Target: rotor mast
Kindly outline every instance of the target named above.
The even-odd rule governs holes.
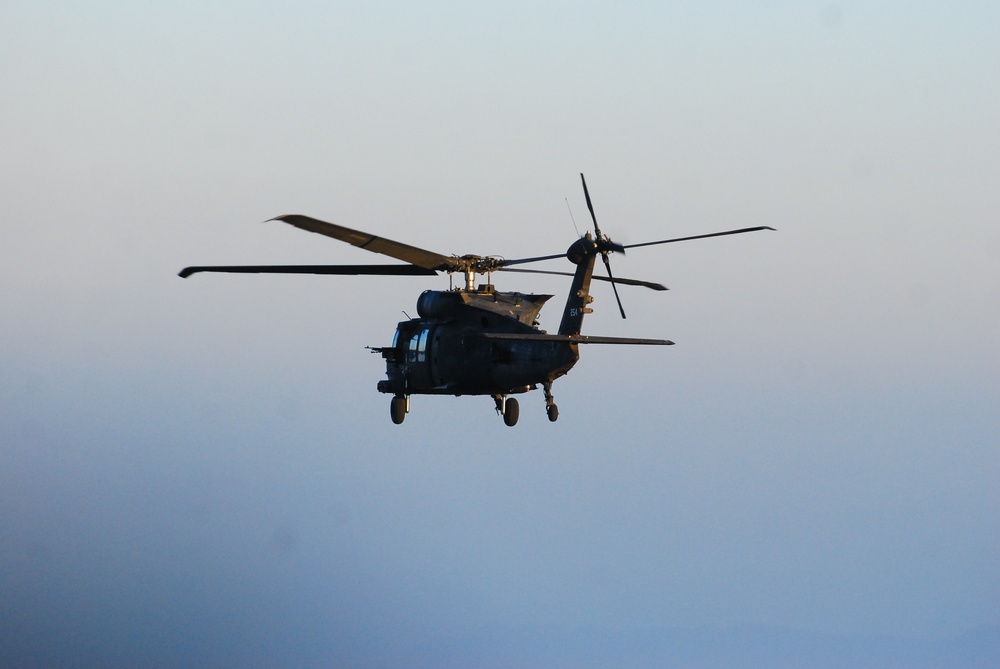
[[[465,290],[468,292],[476,292],[477,288],[476,283],[476,276],[482,274],[489,276],[492,272],[502,268],[504,261],[496,257],[489,256],[485,257],[474,255],[466,255],[452,259],[452,268],[447,271],[452,272],[461,271],[465,277]]]

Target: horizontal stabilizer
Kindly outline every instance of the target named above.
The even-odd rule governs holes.
[[[492,339],[549,342],[561,342],[583,344],[617,344],[640,345],[675,345],[672,341],[660,339],[573,335],[520,333],[483,333],[484,338]]]

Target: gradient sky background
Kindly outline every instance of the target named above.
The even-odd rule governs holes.
[[[0,6],[0,196],[4,217],[0,257],[0,664],[7,666],[828,666],[997,666],[1000,659],[1000,137],[1000,5],[994,2],[537,3],[33,2]],[[554,390],[562,417],[548,424],[540,391],[522,398],[520,425],[507,429],[486,398],[415,398],[405,424],[390,424],[387,398],[374,390],[385,365],[362,347],[385,344],[422,289],[447,287],[447,279],[202,275],[181,281],[175,272],[191,264],[381,262],[354,248],[264,219],[300,212],[445,253],[520,256],[560,252],[575,239],[565,197],[582,229],[587,220],[578,174],[585,171],[603,230],[624,244],[761,224],[779,231],[636,250],[614,260],[617,274],[667,283],[671,293],[622,288],[628,321],[620,321],[608,286],[597,285],[590,334],[667,337],[678,343],[667,349],[593,347]],[[499,275],[501,289],[554,293],[541,325],[554,330],[569,279]]]

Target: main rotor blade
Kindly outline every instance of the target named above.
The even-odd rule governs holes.
[[[615,277],[614,282],[618,284],[645,287],[653,290],[662,291],[669,290],[664,285],[657,283],[631,279]],[[552,275],[573,277],[574,273],[556,271],[536,270],[501,267],[500,271]],[[596,275],[591,278],[598,281],[611,282],[610,278]]]
[[[184,279],[193,274],[201,272],[251,273],[296,274],[349,275],[425,276],[438,274],[435,270],[412,265],[286,265],[280,266],[259,265],[255,266],[195,266],[184,268],[178,275]]]
[[[531,263],[536,262],[562,258],[566,258],[568,254],[564,253],[556,254],[527,258],[513,259],[505,259],[498,262],[497,266],[503,268],[511,265]]]
[[[619,307],[622,318],[627,319],[620,299],[612,272],[607,252],[601,254],[605,266]]]
[[[634,244],[627,244],[622,247],[626,249],[690,240],[729,235],[745,233],[764,230],[776,230],[768,226],[758,226],[756,227],[746,228],[720,232],[677,238]]]
[[[583,173],[580,174],[586,201],[589,210],[594,224],[595,236],[598,240],[602,237],[601,232],[596,217],[587,186],[585,180]]]
[[[360,231],[301,215],[291,214],[276,217],[270,220],[278,220],[302,229],[340,240],[372,252],[386,255],[429,270],[455,270],[459,269],[456,259],[433,252]]]

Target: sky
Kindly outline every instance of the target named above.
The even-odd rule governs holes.
[[[0,197],[4,215],[0,254],[0,664],[7,666],[557,667],[561,666],[994,667],[1000,660],[1000,257],[1000,7],[987,2],[503,2],[14,2],[0,6]],[[404,425],[390,423],[382,360],[363,347],[386,345],[422,290],[447,288],[447,277],[176,276],[188,264],[381,263],[361,250],[267,219],[298,212],[442,253],[521,257],[562,252],[589,223],[578,174],[584,172],[603,232],[625,244],[762,224],[777,231],[637,249],[613,258],[615,274],[667,284],[667,294],[622,286],[623,321],[606,285],[596,285],[585,334],[671,338],[670,348],[592,347],[554,390],[561,418],[549,424],[540,391],[522,397],[520,424],[506,428],[487,397],[414,397]],[[492,277],[499,289],[556,295],[541,314],[542,327],[555,331],[569,279],[506,274]]]

